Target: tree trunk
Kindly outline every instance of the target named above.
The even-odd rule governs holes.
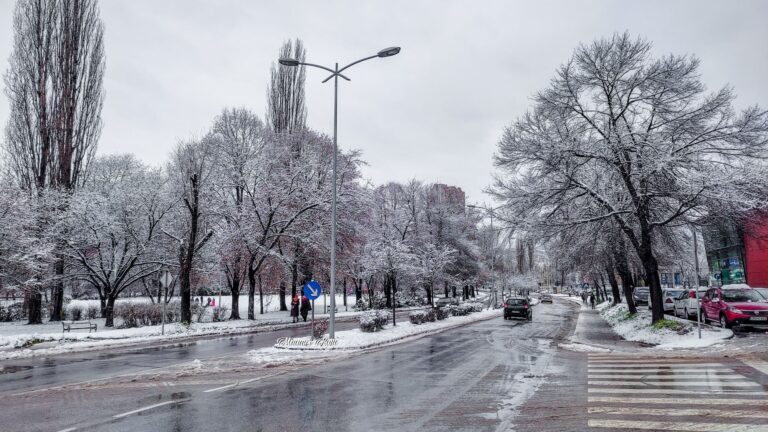
[[[392,306],[392,292],[391,277],[389,274],[385,277],[384,286],[384,293],[386,301],[385,304],[386,308],[391,308]]]
[[[343,306],[347,307],[347,279],[345,276],[343,279]]]
[[[287,311],[288,309],[286,303],[286,289],[285,282],[281,280],[279,291],[279,303],[280,311]]]
[[[255,320],[255,300],[254,302],[256,280],[255,273],[254,269],[249,264],[248,273],[248,282],[249,286],[248,299],[248,320]]]
[[[258,285],[260,301],[260,314],[264,315],[264,309],[263,292],[263,288],[261,276],[259,273],[258,278]]]
[[[363,278],[358,278],[360,279],[356,279],[355,288],[355,292],[356,304],[360,302],[362,299],[362,294]]]
[[[111,296],[107,298],[107,301],[105,310],[105,314],[106,320],[105,327],[114,327],[114,310],[115,298]]]
[[[28,310],[28,324],[42,324],[42,295],[38,289],[34,289],[29,293]]]
[[[427,297],[427,304],[432,305],[433,303],[432,299],[433,293],[432,294],[433,288],[433,284],[431,283],[429,284],[425,284],[425,289]]]
[[[445,298],[448,298],[449,296],[449,291],[448,282],[444,282],[444,290]]]
[[[231,291],[232,301],[232,308],[229,320],[236,320],[241,319],[239,312],[239,299],[242,282],[241,283],[239,268],[235,268],[232,273],[232,279],[230,287]],[[250,264],[249,267],[250,270]]]
[[[659,275],[658,263],[649,244],[646,244],[642,249],[641,260],[647,281],[649,287],[652,313],[652,324],[663,319],[664,319],[663,298]]]
[[[613,268],[606,263],[606,272],[608,280],[611,286],[613,298],[612,305],[616,305],[620,303],[621,299],[620,292],[614,270]]]
[[[52,301],[53,305],[51,315],[49,321],[61,321],[63,314],[64,284],[63,280],[64,272],[64,260],[60,257],[56,259],[54,268],[56,279],[52,292]]]

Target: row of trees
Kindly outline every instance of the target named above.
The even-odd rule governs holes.
[[[231,319],[240,319],[239,297],[248,291],[248,319],[257,314],[256,295],[278,292],[281,309],[286,310],[286,300],[308,279],[329,280],[330,197],[335,186],[339,197],[338,276],[344,286],[352,284],[358,302],[367,291],[372,305],[374,290],[382,293],[387,306],[397,301],[394,294],[408,292],[431,300],[438,287],[446,294],[460,286],[465,297],[484,276],[487,253],[481,250],[477,229],[479,214],[465,209],[463,193],[446,194],[450,187],[413,182],[374,187],[360,178],[361,157],[357,151],[340,152],[337,185],[331,184],[333,142],[325,135],[307,128],[304,95],[304,69],[272,65],[265,122],[248,108],[225,108],[204,134],[178,143],[164,164],[152,167],[130,154],[94,156],[100,134],[104,68],[103,29],[96,0],[18,0],[14,15],[14,48],[4,82],[12,110],[4,134],[0,202],[0,280],[2,288],[23,291],[29,324],[43,322],[43,298],[51,294],[50,319],[63,319],[64,286],[97,292],[108,327],[113,325],[114,304],[124,291],[142,289],[160,302],[159,278],[167,270],[174,275],[173,290],[180,294],[182,321],[191,322],[191,295],[196,289],[222,279],[232,297]],[[304,59],[306,52],[300,40],[283,44],[278,56]],[[258,311],[264,313],[263,299]]]
[[[737,113],[733,107],[734,91],[728,87],[708,93],[699,76],[699,60],[692,56],[669,55],[654,59],[649,41],[632,38],[626,33],[579,46],[567,63],[559,68],[549,87],[535,94],[533,108],[504,131],[495,161],[498,171],[492,191],[503,204],[502,217],[515,229],[532,234],[546,242],[562,270],[581,270],[599,280],[604,276],[618,300],[620,278],[632,310],[633,267],[651,288],[654,322],[663,318],[659,269],[662,260],[689,250],[691,227],[703,226],[723,217],[743,220],[768,206],[768,178],[765,161],[768,156],[768,112],[754,105]]]

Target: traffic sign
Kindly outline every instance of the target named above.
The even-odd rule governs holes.
[[[304,295],[308,297],[310,300],[314,300],[322,294],[322,290],[320,284],[314,280],[311,280],[305,284],[303,289]]]

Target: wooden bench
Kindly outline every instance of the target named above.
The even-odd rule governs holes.
[[[73,329],[88,329],[90,334],[91,331],[97,331],[97,324],[93,323],[89,320],[85,320],[83,321],[62,321],[63,331],[61,332],[69,332]]]

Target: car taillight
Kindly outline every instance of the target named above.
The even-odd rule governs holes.
[[[506,308],[507,306],[506,302],[505,304],[504,302],[503,307]]]
[[[673,303],[673,300],[671,298],[667,298],[665,302],[668,303]]]
[[[525,304],[524,307],[524,309],[527,309],[528,308],[528,304]]]

